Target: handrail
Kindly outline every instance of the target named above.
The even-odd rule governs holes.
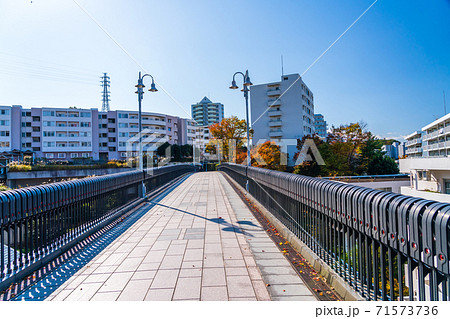
[[[246,170],[248,170],[249,186],[249,193],[344,279],[363,297],[368,300],[450,300],[450,245],[450,204],[438,202],[321,179],[253,167],[224,163],[217,168],[224,172],[244,187],[246,182]]]
[[[186,173],[195,171],[195,166],[188,164],[179,164],[138,171],[132,171],[23,188],[0,192],[0,291],[16,280],[16,273],[23,273],[70,243],[75,241],[97,226],[106,222],[111,222],[121,207],[139,198],[139,189],[144,181],[147,192],[151,191]]]

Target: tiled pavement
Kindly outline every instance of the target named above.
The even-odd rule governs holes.
[[[126,300],[130,301],[149,300],[316,300],[279,250],[258,223],[244,203],[219,171],[193,174],[155,206],[148,211],[145,215],[49,296],[46,300]]]

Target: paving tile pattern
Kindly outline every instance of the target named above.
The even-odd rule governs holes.
[[[137,222],[48,297],[47,300],[101,300],[136,301],[153,300],[157,301],[174,300],[315,300],[312,294],[297,275],[290,265],[221,173],[215,172],[206,172],[192,175],[148,212]]]

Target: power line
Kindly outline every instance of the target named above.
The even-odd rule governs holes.
[[[92,15],[75,0],[71,0],[99,27],[125,54],[138,66],[138,67],[146,73],[150,73],[145,70],[145,69],[127,50],[117,41],[108,32]],[[180,108],[186,113],[191,120],[198,124],[198,122],[194,119],[192,117],[190,113],[170,94],[167,91],[162,85],[155,80],[154,82],[158,85],[165,94]]]
[[[321,54],[320,54],[318,58],[313,61],[309,66],[300,76],[300,77],[295,80],[279,97],[262,113],[252,124],[253,125],[281,98],[284,94],[290,90],[292,86],[306,74],[324,55],[343,37],[361,18],[379,1],[377,0],[376,0],[350,25],[350,26]]]

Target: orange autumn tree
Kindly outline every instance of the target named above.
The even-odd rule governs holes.
[[[251,150],[251,156],[252,160],[251,162],[252,166],[260,167],[273,170],[278,170],[283,171],[286,169],[286,165],[281,165],[281,153],[280,146],[274,142],[270,141],[266,141],[264,144],[258,145]]]
[[[246,121],[242,120],[235,116],[228,117],[230,118],[225,118],[219,123],[209,126],[209,130],[212,137],[206,147],[206,151],[212,153],[216,153],[216,148],[220,145],[223,158],[224,161],[235,161],[240,164],[245,159],[246,149],[244,145],[246,141]],[[236,151],[234,155],[235,158],[229,158],[230,144],[236,142]]]

